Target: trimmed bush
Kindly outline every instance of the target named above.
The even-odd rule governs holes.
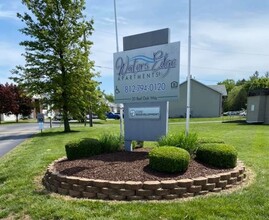
[[[154,170],[161,172],[173,173],[178,172],[183,172],[187,170],[190,160],[190,155],[186,150],[171,146],[164,146],[162,147],[157,147],[150,151],[149,154],[149,166]]]
[[[179,134],[172,134],[165,136],[161,137],[161,138],[158,142],[158,146],[173,146],[184,149],[189,152],[192,157],[195,153],[198,147],[198,139],[197,134],[194,134],[190,133],[187,137],[184,132]]]
[[[83,158],[95,155],[102,153],[102,148],[101,148],[98,140],[96,139],[92,139],[88,138],[90,139],[85,139],[78,141],[74,141],[70,142],[65,145],[66,154],[68,159],[71,160]]]
[[[123,145],[123,141],[121,137],[116,135],[110,134],[103,134],[100,138],[99,140],[100,146],[102,150],[102,152],[107,153],[113,152],[121,150]]]
[[[96,155],[103,153],[109,153],[121,150],[122,148],[122,139],[118,136],[113,135],[109,134],[105,134],[100,137],[100,140],[94,139],[89,138],[77,141],[73,141],[66,144],[65,147],[67,158],[70,160],[84,158]]]
[[[233,146],[225,144],[204,144],[199,147],[196,153],[196,159],[201,162],[215,167],[222,168],[232,168],[236,166],[237,160],[237,152],[235,148]]]

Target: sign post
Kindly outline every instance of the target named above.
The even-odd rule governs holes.
[[[44,127],[44,114],[40,113],[38,113],[37,116],[37,120],[39,128],[41,130],[41,134]]]

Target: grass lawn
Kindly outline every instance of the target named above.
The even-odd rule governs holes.
[[[211,137],[221,139],[226,143],[234,145],[239,153],[239,157],[245,164],[255,172],[256,176],[253,184],[246,188],[237,191],[231,194],[217,194],[204,197],[198,197],[185,201],[180,200],[163,202],[111,202],[95,201],[69,198],[47,193],[40,183],[47,166],[54,160],[65,155],[64,146],[66,142],[84,137],[97,137],[104,132],[119,132],[119,125],[112,123],[105,123],[95,124],[93,128],[78,126],[73,127],[74,132],[68,134],[62,133],[62,128],[47,130],[42,134],[38,134],[33,138],[26,141],[4,157],[0,158],[0,218],[15,219],[148,219],[241,219],[269,219],[269,125],[247,125],[240,123],[220,123],[190,123],[191,132],[196,132],[199,137]],[[185,124],[172,122],[169,127],[171,132],[182,132],[185,128]]]

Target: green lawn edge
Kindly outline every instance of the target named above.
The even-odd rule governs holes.
[[[0,159],[0,218],[21,219],[269,219],[269,213],[269,125],[249,125],[242,123],[207,123],[208,119],[204,119],[204,123],[191,123],[190,128],[191,132],[196,132],[199,137],[214,138],[218,138],[224,140],[228,144],[234,145],[238,151],[238,158],[254,171],[256,176],[254,181],[249,187],[240,189],[230,194],[217,194],[212,196],[200,197],[185,201],[181,200],[162,202],[110,202],[94,201],[82,199],[71,199],[60,196],[56,196],[46,192],[40,183],[41,179],[45,172],[48,165],[53,161],[65,155],[64,146],[68,141],[87,137],[96,138],[102,133],[119,133],[119,124],[109,123],[95,124],[93,128],[75,125],[72,129],[75,132],[67,133],[63,133],[61,128],[47,130],[41,134],[40,133],[22,143],[22,144]],[[169,127],[169,131],[174,132],[180,132],[184,131],[185,127],[184,123],[175,123],[171,121]],[[152,145],[155,143],[150,142],[145,145]]]

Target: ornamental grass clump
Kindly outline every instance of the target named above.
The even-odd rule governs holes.
[[[171,146],[165,146],[161,147],[157,147],[150,151],[149,154],[149,165],[151,169],[161,172],[173,173],[186,171],[189,165],[190,159],[190,155],[186,150]]]
[[[233,146],[225,144],[204,144],[199,147],[196,153],[196,159],[201,162],[215,167],[222,168],[233,168],[236,166],[237,160],[237,152],[235,148]]]
[[[189,152],[190,156],[194,156],[199,144],[198,142],[198,138],[197,134],[193,133],[190,133],[190,134],[186,136],[185,133],[181,133],[177,134],[170,134],[166,136],[160,137],[162,138],[158,140],[158,146],[173,146],[184,149]]]
[[[117,151],[122,150],[123,146],[123,140],[121,136],[112,134],[103,134],[99,139],[100,146],[103,152],[105,153],[109,153]]]

